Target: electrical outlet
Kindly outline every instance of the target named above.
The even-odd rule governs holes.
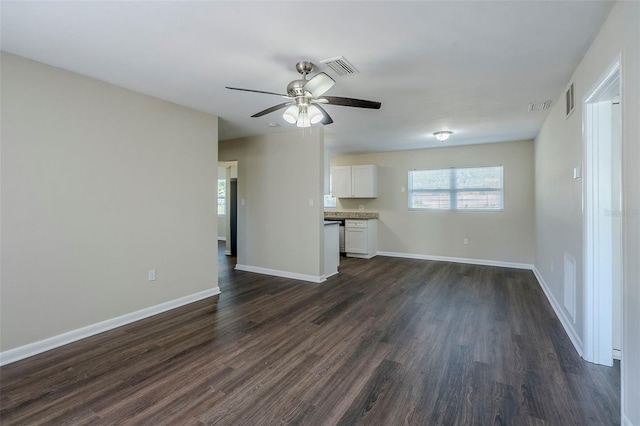
[[[313,207],[314,205],[314,201],[311,197],[308,201],[308,203],[309,207]]]
[[[362,210],[360,211],[364,210],[364,205],[359,205],[359,210]]]
[[[156,270],[154,269],[152,269],[148,271],[148,281],[155,281],[156,279]]]
[[[469,243],[469,242],[468,238],[464,238],[463,243],[464,245],[468,245]]]
[[[405,191],[405,187],[403,187],[405,186],[401,187],[401,192],[404,193]]]

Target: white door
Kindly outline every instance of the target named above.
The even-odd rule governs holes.
[[[615,359],[621,359],[622,341],[622,251],[623,242],[622,225],[623,215],[621,214],[623,210],[622,201],[622,151],[621,128],[621,116],[619,96],[614,99],[611,106],[612,124],[611,164],[612,180],[612,212],[611,216],[612,224],[612,264],[613,268],[612,273],[613,295],[613,355]]]

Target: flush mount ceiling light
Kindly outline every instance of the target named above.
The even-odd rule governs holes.
[[[446,141],[450,136],[453,132],[451,131],[439,131],[432,134],[440,141]]]

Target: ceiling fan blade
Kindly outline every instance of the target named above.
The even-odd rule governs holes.
[[[333,123],[333,121],[332,119],[325,109],[320,106],[319,104],[315,103],[314,103],[317,108],[323,113],[323,118],[320,122],[321,124],[326,125]]]
[[[260,117],[265,115],[283,108],[288,106],[292,104],[291,102],[286,102],[288,103],[283,103],[269,108],[259,112],[251,116],[253,118]]]
[[[363,100],[351,98],[328,96],[324,96],[316,101],[326,103],[321,101],[325,98],[327,104],[354,107],[374,109],[380,109],[382,103],[374,101]]]
[[[264,91],[249,89],[238,88],[232,87],[225,87],[228,89],[242,91],[258,93],[274,95],[282,97],[286,99],[293,99],[293,98],[285,94]]]
[[[335,83],[333,79],[325,73],[322,72],[317,74],[307,82],[304,86],[304,90],[310,92],[313,97],[319,97],[331,88]]]

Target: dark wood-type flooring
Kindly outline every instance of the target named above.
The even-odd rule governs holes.
[[[222,294],[0,368],[2,425],[72,424],[223,425],[354,425],[608,425],[619,424],[619,369],[592,365],[580,359],[530,271],[440,262],[381,257],[370,260],[341,258],[340,274],[320,285],[232,270],[234,260],[220,255],[220,283]]]

